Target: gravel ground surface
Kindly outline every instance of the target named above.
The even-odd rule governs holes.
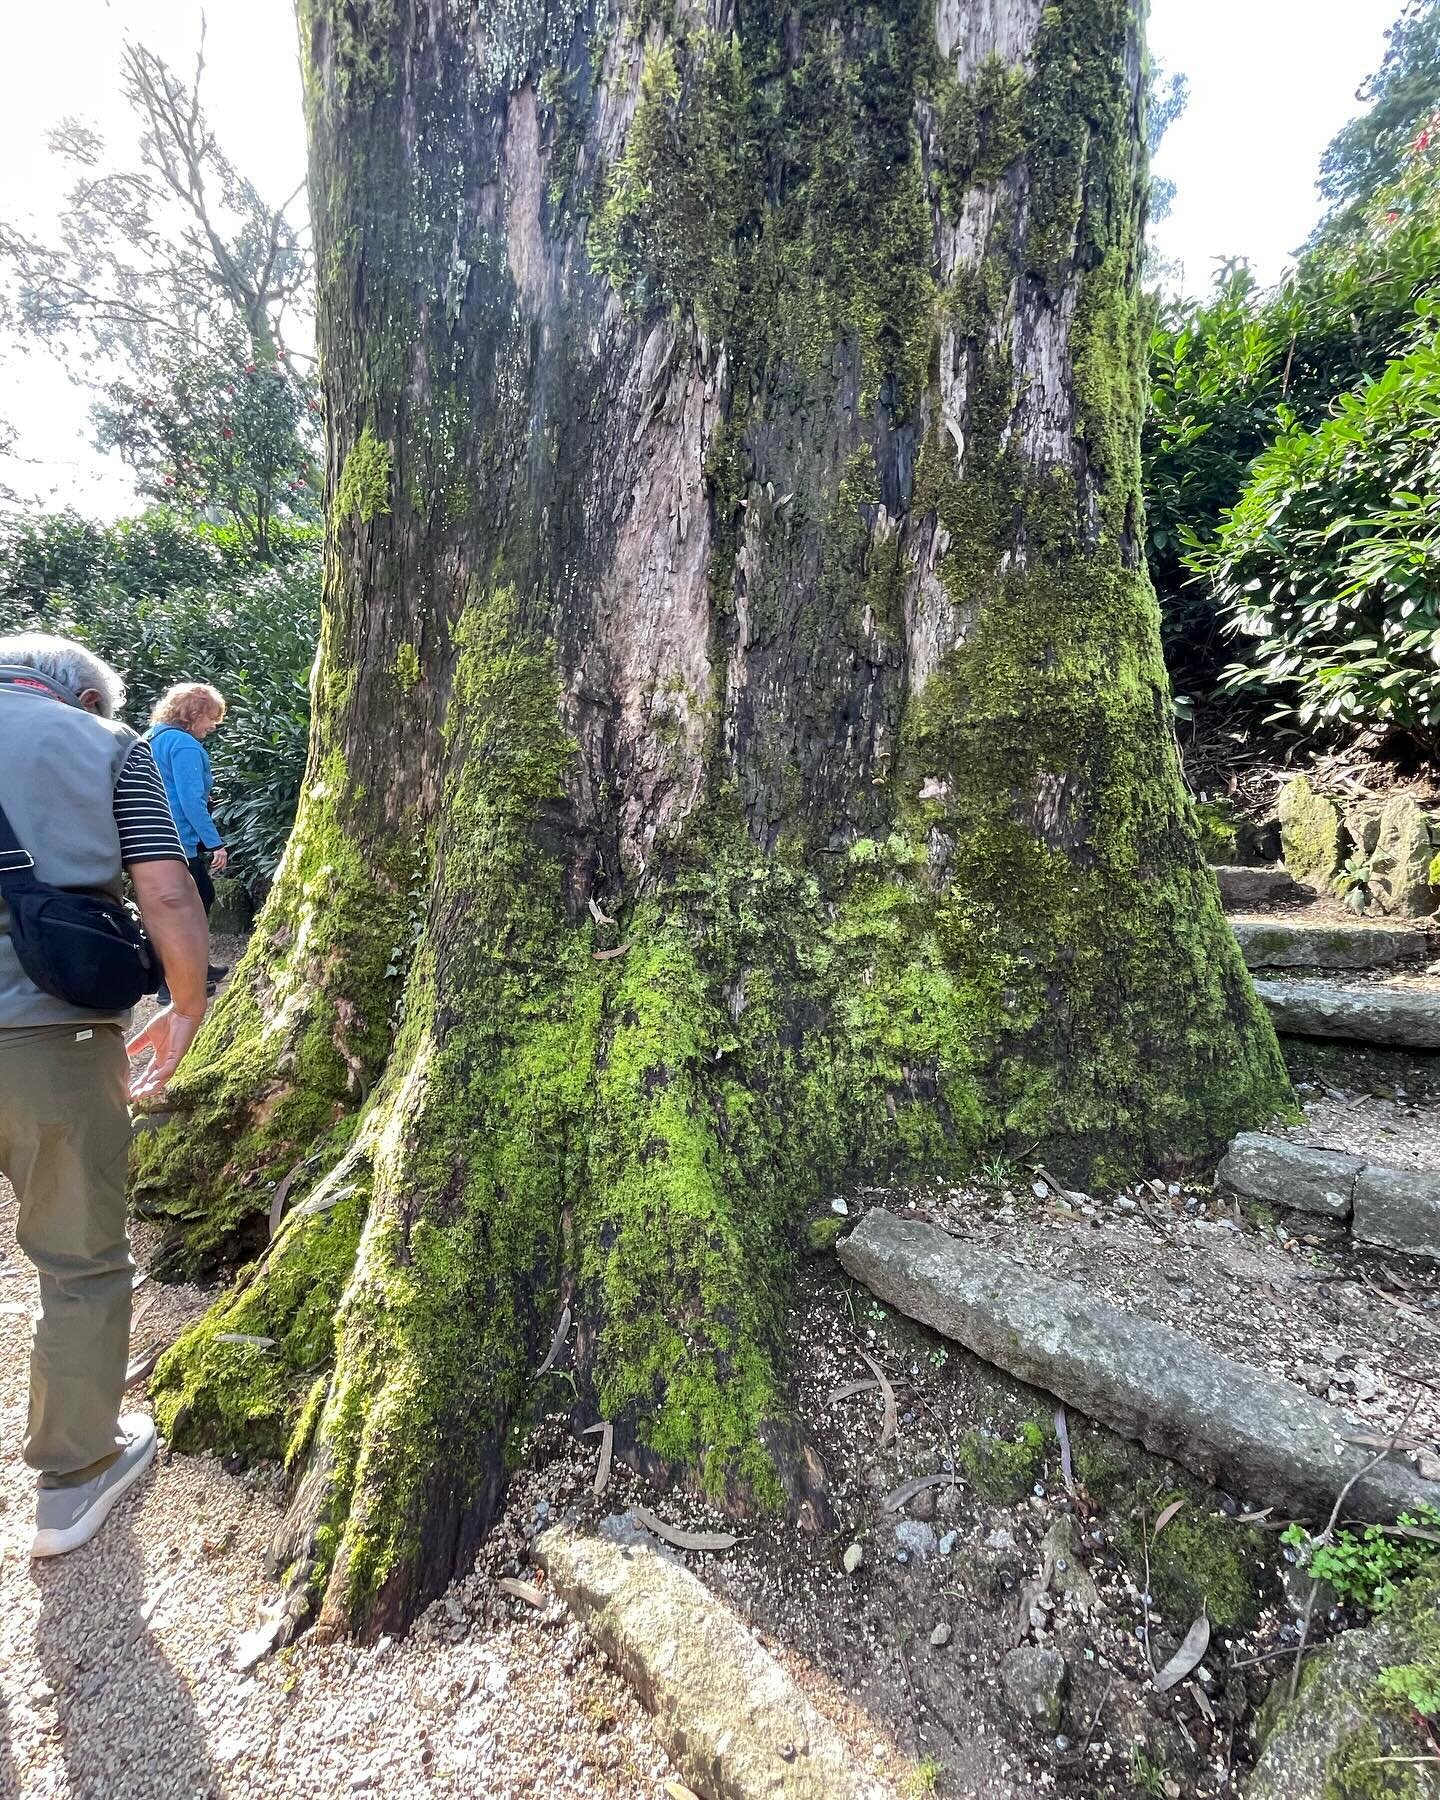
[[[178,1797],[397,1794],[608,1797],[647,1800],[662,1795],[669,1770],[643,1709],[556,1603],[540,1616],[498,1594],[488,1566],[429,1611],[409,1640],[366,1649],[303,1642],[243,1674],[236,1666],[237,1644],[276,1596],[264,1573],[264,1552],[281,1507],[278,1483],[268,1471],[232,1477],[214,1457],[164,1459],[115,1513],[95,1542],[68,1557],[32,1566],[26,1551],[33,1514],[33,1479],[20,1461],[33,1281],[13,1244],[14,1198],[0,1185],[0,1686],[0,1795],[49,1800],[174,1800]],[[203,1291],[145,1285],[137,1299],[151,1304],[138,1333],[167,1332],[204,1306]]]

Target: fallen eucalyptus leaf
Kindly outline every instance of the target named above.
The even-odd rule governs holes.
[[[884,1412],[880,1445],[881,1449],[896,1441],[898,1434],[898,1408],[893,1387],[878,1362],[861,1349],[858,1354],[874,1374],[884,1399]]]
[[[597,951],[592,953],[594,960],[611,960],[625,956],[632,947],[629,943],[616,948]]]
[[[601,1433],[600,1454],[592,1492],[598,1498],[604,1493],[609,1483],[612,1465],[614,1432],[612,1423],[607,1421],[584,1429],[584,1435]]]
[[[881,1503],[886,1512],[898,1512],[920,1493],[934,1486],[947,1485],[957,1485],[953,1473],[940,1472],[914,1478],[904,1483],[884,1496]]]
[[[1154,1678],[1154,1685],[1159,1692],[1168,1691],[1193,1672],[1205,1656],[1210,1640],[1210,1622],[1203,1612],[1193,1623],[1178,1650]]]
[[[1182,1498],[1171,1503],[1164,1508],[1156,1520],[1152,1535],[1152,1539],[1158,1535],[1177,1515],[1183,1508],[1186,1501]]]
[[[545,1605],[545,1597],[541,1590],[533,1584],[509,1577],[498,1579],[497,1585],[500,1590],[538,1609]]]
[[[298,1161],[279,1181],[272,1196],[268,1220],[268,1237],[273,1240],[281,1223],[285,1202],[295,1183],[303,1171],[315,1158],[312,1153]]]
[[[588,907],[592,917],[599,925],[612,926],[616,924],[616,920],[605,912],[602,907],[593,896],[588,899]]]
[[[283,1610],[249,1631],[241,1634],[237,1640],[235,1666],[241,1672],[247,1671],[275,1649],[281,1640],[286,1628],[286,1620]]]
[[[1056,1411],[1055,1422],[1061,1457],[1062,1478],[1068,1495],[1073,1499],[1078,1497],[1074,1475],[1072,1455],[1065,1408],[1062,1404]]]
[[[631,1510],[634,1519],[653,1534],[674,1547],[694,1551],[719,1551],[733,1548],[739,1540],[734,1534],[693,1532],[670,1526],[648,1509],[637,1507]]]
[[[873,1377],[844,1384],[831,1392],[827,1397],[827,1403],[834,1404],[862,1393],[878,1390],[879,1384]]]
[[[554,1365],[568,1336],[571,1322],[571,1309],[567,1303],[562,1309],[559,1321],[546,1356],[536,1373],[537,1380],[547,1374]]]

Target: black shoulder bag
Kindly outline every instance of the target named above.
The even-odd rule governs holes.
[[[59,888],[36,879],[33,858],[20,844],[5,813],[0,806],[0,893],[10,913],[10,934],[20,966],[32,982],[45,993],[75,1007],[100,1012],[124,1011],[158,988],[161,981],[160,962],[133,908],[104,893]]]

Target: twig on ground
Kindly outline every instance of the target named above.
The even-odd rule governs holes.
[[[1150,1557],[1150,1531],[1148,1517],[1142,1512],[1141,1520],[1144,1555],[1144,1588],[1142,1595],[1146,1657],[1153,1681],[1157,1672],[1152,1644],[1150,1602],[1150,1580],[1151,1576]]]
[[[1078,1763],[1084,1760],[1099,1724],[1102,1715],[1115,1683],[1113,1675],[1109,1680],[1098,1702],[1087,1730],[1074,1759]]]

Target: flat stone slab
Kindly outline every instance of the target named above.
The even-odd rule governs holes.
[[[1298,903],[1315,898],[1315,890],[1297,882],[1292,874],[1282,866],[1278,868],[1218,865],[1213,868],[1225,906],[1234,908],[1290,902]]]
[[[1018,1378],[1199,1474],[1303,1517],[1327,1514],[1345,1482],[1365,1468],[1373,1454],[1344,1440],[1361,1429],[1344,1414],[1295,1386],[1224,1357],[1185,1333],[1108,1305],[1075,1284],[1041,1276],[981,1246],[956,1240],[936,1226],[873,1210],[837,1248],[843,1267],[884,1301]],[[1422,1503],[1440,1504],[1440,1483],[1426,1482],[1405,1462],[1387,1461],[1357,1482],[1346,1503],[1347,1516],[1385,1522]]]
[[[1260,1133],[1246,1133],[1235,1138],[1217,1172],[1217,1178],[1240,1196],[1345,1221],[1350,1218],[1356,1181],[1365,1165],[1359,1157],[1303,1145]]]
[[[1255,990],[1269,1010],[1277,1032],[1298,1036],[1352,1040],[1399,1048],[1429,1050],[1440,1049],[1440,991],[1420,991],[1371,987],[1345,987],[1329,981],[1261,981],[1255,982]]]
[[[1356,923],[1352,925],[1271,918],[1252,920],[1231,918],[1231,924],[1249,968],[1309,968],[1339,971],[1359,971],[1391,966],[1425,957],[1430,943],[1425,931],[1400,925]]]
[[[558,1526],[542,1534],[535,1548],[558,1593],[587,1624],[593,1636],[654,1716],[656,1735],[686,1782],[707,1800],[899,1800],[894,1791],[857,1765],[836,1728],[820,1714],[781,1665],[756,1643],[735,1615],[687,1569],[649,1547],[574,1535]]]
[[[1353,1232],[1358,1241],[1440,1261],[1440,1174],[1371,1166],[1362,1170],[1355,1184]]]

